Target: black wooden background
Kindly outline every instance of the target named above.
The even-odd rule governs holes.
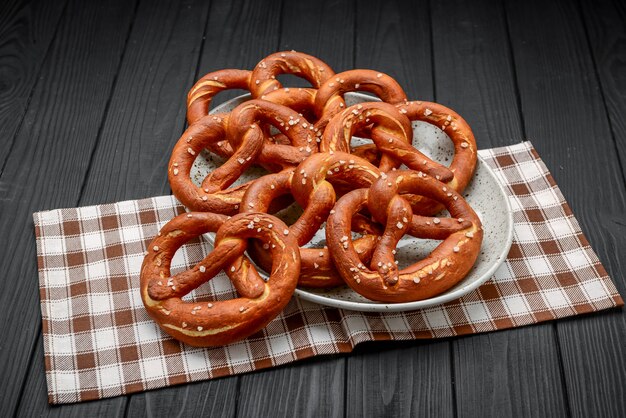
[[[626,416],[626,314],[620,309],[534,326],[462,338],[413,342],[364,344],[348,355],[321,357],[266,371],[69,406],[51,407],[47,404],[32,211],[110,202],[170,193],[165,172],[170,149],[184,129],[185,95],[195,80],[207,72],[223,68],[252,68],[263,56],[281,49],[294,49],[319,56],[338,71],[354,68],[374,68],[394,76],[413,99],[436,100],[459,111],[473,127],[480,148],[507,145],[530,139],[551,170],[591,242],[622,294],[626,296],[626,172],[626,6],[621,0],[594,2],[528,0],[494,1],[326,1],[132,0],[5,0],[0,2],[0,219],[0,307],[0,415],[43,416],[317,416],[550,416]]]

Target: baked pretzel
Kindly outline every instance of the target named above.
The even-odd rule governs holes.
[[[189,125],[194,124],[203,117],[209,114],[212,98],[220,92],[229,89],[240,89],[249,90],[251,71],[232,69],[226,69],[209,73],[200,79],[190,90],[187,96],[187,120]]]
[[[367,102],[351,106],[333,117],[329,122],[324,132],[320,146],[321,151],[336,150],[347,152],[350,150],[350,142],[355,132],[360,128],[367,125],[374,125],[371,129],[371,137],[379,151],[383,153],[380,163],[380,171],[387,171],[400,166],[403,162],[407,167],[425,172],[444,181],[449,181],[453,178],[453,174],[448,168],[436,163],[412,146],[413,129],[410,120],[405,116],[393,105],[382,102]]]
[[[376,173],[371,165],[361,159],[352,157],[342,162],[341,157],[350,155],[337,153],[336,157],[330,154],[315,154],[296,168],[261,177],[250,184],[243,197],[240,210],[244,212],[267,211],[274,200],[287,195],[295,196],[294,190],[303,197],[308,192],[300,190],[310,181],[314,182],[302,214],[289,228],[290,233],[300,245],[301,263],[300,285],[312,287],[329,287],[344,284],[330,261],[326,249],[301,247],[308,243],[327,218],[335,203],[336,193],[329,180],[334,182],[338,177],[344,177],[351,171],[349,183],[363,187],[369,186],[375,178]],[[354,219],[353,226],[354,230],[363,233],[363,237],[355,241],[355,248],[363,262],[368,262],[371,257],[377,237],[373,235],[381,230],[361,216]],[[251,256],[256,263],[265,269],[272,261],[259,245],[253,245],[249,248]],[[323,170],[327,174],[322,177],[315,178],[315,173]],[[299,175],[295,176],[296,171]]]
[[[473,132],[465,120],[458,114],[451,109],[437,103],[421,101],[413,101],[397,105],[398,109],[412,121],[423,121],[435,126],[445,132],[454,144],[454,155],[449,169],[453,174],[453,178],[449,180],[441,179],[448,187],[462,193],[472,179],[477,163],[477,148]],[[418,198],[412,202],[414,209],[418,207],[421,214],[431,214],[439,212],[443,207],[431,200]]]
[[[314,126],[316,119],[314,111],[314,105],[315,95],[317,90],[309,88],[281,88],[272,91],[260,97],[261,99],[286,106],[298,112],[300,116],[309,121],[308,128],[311,132],[307,142],[319,144],[322,132]],[[278,142],[286,142],[283,134],[279,133],[271,136],[271,140]]]
[[[425,299],[441,293],[458,283],[471,269],[479,253],[483,234],[480,220],[460,194],[435,179],[420,172],[399,170],[380,177],[369,189],[358,189],[340,198],[326,224],[327,243],[335,265],[343,279],[353,290],[369,299],[386,302],[407,302]],[[362,264],[352,244],[350,229],[352,216],[366,206],[378,220],[386,224],[385,230],[375,250],[369,267]],[[422,238],[444,239],[442,243],[427,257],[399,271],[394,256],[397,243],[408,230],[411,221],[421,223],[414,228],[416,235]],[[440,218],[414,217],[409,203],[400,195],[410,193],[428,197],[444,205],[454,219],[445,221]],[[455,222],[462,224],[461,228],[453,226]]]
[[[297,165],[313,152],[317,152],[318,147],[312,136],[312,124],[295,111],[285,106],[264,100],[249,100],[236,107],[230,114],[227,129],[227,137],[233,150],[239,150],[243,148],[260,146],[260,152],[254,162],[282,167],[287,167]],[[279,144],[270,141],[267,134],[258,136],[253,128],[257,126],[262,133],[260,123],[274,127],[288,138],[291,145]],[[262,140],[262,144],[251,144],[251,141],[257,141]]]
[[[319,120],[316,125],[317,128],[323,129],[333,116],[340,112],[346,105],[343,96],[346,92],[366,91],[374,94],[385,102],[393,104],[399,104],[407,101],[407,97],[401,86],[391,77],[383,73],[371,70],[363,69],[345,71],[335,75],[320,86],[315,98],[315,112]]]
[[[288,121],[286,127],[288,129],[294,125],[296,120],[301,124],[307,125],[310,132],[306,135],[306,144],[302,144],[304,149],[308,146],[313,149],[317,148],[322,132],[315,128],[312,123],[307,122],[315,117],[313,111],[314,99],[316,90],[305,88],[281,88],[262,96],[263,100],[287,107],[298,113],[297,117]],[[261,126],[269,142],[284,145],[291,145],[292,140],[287,136],[280,132],[273,134],[270,129],[270,125],[264,124]],[[216,154],[224,158],[229,158],[233,153],[233,149],[229,142],[225,140],[210,144],[207,148]],[[271,171],[273,167],[261,164]],[[299,126],[294,130],[298,130]]]
[[[334,71],[325,63],[316,57],[306,54],[293,51],[284,51],[271,54],[259,62],[252,72],[249,87],[253,98],[259,98],[268,93],[283,87],[276,77],[281,74],[291,74],[304,78],[316,89],[320,87],[322,83],[334,75]]]
[[[246,169],[257,162],[272,166],[292,166],[297,164],[317,149],[317,143],[311,140],[309,124],[300,120],[300,116],[294,111],[284,106],[261,100],[252,100],[240,104],[228,115],[208,115],[198,121],[187,129],[174,148],[170,161],[169,178],[173,193],[183,204],[193,210],[229,214],[236,213],[247,184],[228,190],[229,186],[238,179]],[[212,144],[224,142],[226,139],[234,151],[224,164],[213,171],[202,181],[202,187],[197,187],[190,181],[190,171],[193,163],[202,150]],[[294,145],[282,145],[269,142],[259,122],[274,126],[286,135]]]
[[[168,179],[174,195],[188,208],[195,211],[203,211],[231,215],[237,213],[247,184],[224,190],[242,174],[254,161],[260,153],[263,143],[263,136],[259,129],[250,134],[262,137],[256,141],[250,141],[252,146],[239,148],[223,165],[212,172],[204,180],[201,187],[197,187],[191,180],[190,174],[193,163],[203,149],[211,145],[225,140],[225,126],[227,122],[228,116],[223,114],[205,116],[187,129],[174,147],[168,166]]]
[[[166,224],[151,243],[141,269],[140,280],[142,300],[149,314],[165,332],[173,337],[190,345],[204,347],[225,345],[247,337],[260,330],[278,315],[291,298],[296,286],[300,262],[296,241],[288,235],[286,225],[275,217],[262,213],[239,214],[227,220],[225,215],[193,212],[179,215]],[[171,276],[170,268],[171,260],[177,250],[186,242],[204,233],[217,231],[214,250],[190,270]],[[224,270],[233,283],[240,297],[230,300],[207,302],[186,302],[181,298],[216,275],[220,270]],[[268,243],[268,251],[272,258],[271,273],[266,283],[244,255],[249,237]]]

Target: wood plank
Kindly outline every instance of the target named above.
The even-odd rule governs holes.
[[[238,398],[237,417],[259,416],[270,417],[339,417],[344,415],[343,395],[344,391],[344,373],[343,358],[323,356],[309,359],[293,364],[242,376],[240,390]]]
[[[325,0],[317,2],[285,2],[282,11],[279,50],[295,50],[316,56],[330,65],[336,73],[347,70],[352,69],[354,64],[354,45],[355,5],[341,0]],[[332,48],[328,47],[332,41]]]
[[[475,134],[479,148],[485,148],[515,144],[524,139],[524,135],[517,98],[515,73],[512,65],[506,23],[502,3],[496,0],[483,3],[480,8],[464,1],[432,2],[433,40],[437,101],[456,110],[467,120]],[[529,416],[536,414],[547,416],[566,416],[566,400],[560,377],[561,369],[553,325],[545,324],[530,327],[460,338],[452,340],[457,408],[461,416],[478,417],[499,415],[510,416],[516,415]]]
[[[449,341],[423,340],[417,341],[385,343],[363,343],[348,359],[346,412],[348,417],[411,416],[430,416],[435,417],[454,416],[453,389]]]
[[[167,193],[166,167],[168,150],[183,130],[185,109],[185,88],[194,77],[209,7],[208,3],[197,0],[183,2],[157,1],[140,5],[129,39],[110,104],[92,160],[79,205],[103,203]],[[169,407],[181,407],[166,389],[147,398],[156,401],[154,406],[142,394],[138,398],[118,398],[90,404],[101,407],[111,404],[114,412],[127,410],[135,416],[150,410],[163,410],[165,400]],[[46,402],[46,391],[36,393],[35,402],[21,403],[27,409],[19,412],[25,415],[37,415],[43,412],[63,414],[88,411],[82,404],[50,409]],[[27,382],[25,393],[29,393],[31,387],[45,386],[45,377],[41,372],[43,368],[43,356],[35,356]],[[210,388],[205,388],[204,393],[210,393]],[[125,406],[128,399],[131,405]]]
[[[14,411],[38,333],[41,316],[38,293],[35,244],[31,213],[37,210],[58,207],[75,206],[88,165],[126,41],[127,34],[133,15],[134,3],[126,1],[111,1],[107,5],[97,4],[89,8],[76,1],[69,4],[40,76],[43,81],[35,91],[0,179],[0,188],[4,193],[0,204],[1,218],[13,220],[0,225],[1,234],[12,238],[12,244],[0,247],[0,264],[10,279],[0,283],[0,302],[16,320],[4,321],[0,326],[0,331],[4,337],[2,345],[3,355],[0,359],[0,373],[11,384],[0,393],[0,404],[9,411]],[[101,22],[115,22],[116,31]]]
[[[237,378],[232,378],[221,379],[187,384],[180,386],[161,389],[134,395],[130,397],[130,402],[124,416],[129,417],[143,416],[150,417],[171,417],[175,416],[184,417],[191,416],[224,417],[233,416],[236,408],[237,390]]]
[[[20,126],[29,103],[30,98],[51,42],[55,35],[66,1],[20,0],[2,1],[0,8],[0,71],[0,167],[4,166],[6,158],[14,141],[15,135]]]
[[[140,4],[129,40],[129,45],[120,69],[115,90],[110,101],[110,109],[105,120],[80,201],[80,206],[169,194],[169,184],[167,178],[167,166],[172,148],[185,128],[187,86],[193,83],[196,72],[210,5],[203,0],[187,0],[179,2],[159,0]]]
[[[613,137],[620,160],[623,175],[626,179],[626,121],[623,116],[626,112],[626,69],[625,65],[626,49],[626,6],[623,2],[606,0],[592,2],[586,1],[580,2],[583,20],[588,37],[590,48],[606,108],[608,112]],[[615,221],[625,234],[626,232],[624,222]]]
[[[511,62],[511,52],[508,44],[506,23],[503,19],[503,6],[499,0],[488,0],[480,8],[466,2],[455,0],[444,3],[436,2],[432,4],[432,21],[435,88],[438,102],[454,109],[464,117],[472,128],[480,149],[510,145],[525,140],[517,98],[515,74]]]
[[[325,357],[320,359],[316,358],[279,368],[242,376],[237,416],[308,416],[312,417],[325,416],[342,416],[344,412],[344,389],[345,357]],[[354,3],[332,0],[313,2],[284,2],[282,12],[279,36],[280,42],[277,46],[277,50],[296,50],[315,55],[326,62],[337,72],[354,67],[353,48]],[[284,82],[290,85],[307,85],[307,82],[284,77]],[[333,48],[327,47],[332,39]]]
[[[162,116],[176,122],[172,126],[173,132],[158,134],[163,137],[155,148],[155,157],[151,158],[154,164],[146,164],[145,169],[153,179],[149,181],[160,185],[158,193],[145,190],[149,194],[163,194],[168,192],[166,163],[169,159],[170,150],[182,131],[185,113],[184,100],[188,91],[198,78],[210,71],[227,68],[251,68],[265,55],[273,52],[278,44],[278,33],[277,29],[280,17],[280,2],[269,5],[262,2],[247,1],[243,2],[211,1],[205,29],[192,29],[190,33],[196,31],[204,40],[201,46],[194,40],[194,62],[182,63],[179,70],[185,74],[186,80],[181,87],[179,82],[170,94],[178,107],[164,115],[155,115],[154,119],[156,123]],[[127,414],[131,416],[169,416],[173,414],[218,416],[223,417],[233,416],[236,412],[240,377],[236,376],[194,384],[178,386],[131,396]],[[241,91],[223,93],[217,96],[216,102],[220,102],[242,93]],[[144,137],[144,147],[150,147],[150,134]],[[162,161],[158,158],[158,154],[163,154]],[[133,177],[131,172],[128,177],[129,181]],[[136,127],[141,130],[141,124]]]
[[[356,350],[347,360],[346,385],[346,416],[454,416],[454,388],[452,378],[450,341],[411,341],[400,343],[372,343]],[[406,3],[398,1],[359,1],[357,5],[356,67],[375,69],[386,73],[395,78],[405,90],[409,98],[415,100],[431,100],[435,97],[431,55],[430,16],[428,1]]]
[[[552,324],[544,324],[466,337],[454,340],[453,347],[455,382],[459,415],[465,417],[506,416],[540,417],[547,416],[553,417],[568,416],[567,401],[561,377],[561,370],[558,358],[558,345],[555,339],[555,333]]]
[[[250,0],[235,2],[230,2],[226,0],[213,1],[210,13],[210,19],[207,29],[206,38],[196,79],[200,78],[206,73],[227,68],[252,69],[264,57],[276,51],[280,41],[279,37],[280,11],[282,4],[282,0],[273,0],[265,2],[257,2]],[[216,96],[212,107],[247,92],[240,90],[234,90],[224,92]],[[192,87],[193,83],[189,83],[188,89]]]
[[[385,1],[379,0],[367,0],[357,2],[356,39],[356,68],[368,68],[381,71],[396,79],[403,88],[410,100],[433,100],[435,96],[431,44],[430,7],[428,1],[422,0],[408,3],[397,0]]]
[[[626,289],[622,258],[626,240],[623,230],[614,220],[623,219],[623,209],[626,205],[626,189],[611,135],[609,122],[594,69],[580,12],[568,2],[541,2],[532,0],[523,2],[508,1],[506,5],[526,131],[554,176],[593,247],[623,295]],[[626,337],[626,313],[623,309],[557,322],[557,334],[563,361],[565,382],[571,411],[574,416],[626,416],[626,390],[623,383],[626,378],[626,348],[623,343]],[[602,186],[597,186],[601,178]]]

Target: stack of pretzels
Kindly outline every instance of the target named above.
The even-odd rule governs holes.
[[[206,74],[190,89],[187,102],[189,126],[173,149],[167,170],[173,194],[191,211],[172,219],[151,243],[141,270],[141,296],[148,312],[166,333],[193,346],[219,346],[250,336],[267,325],[287,304],[297,286],[324,288],[345,285],[369,299],[382,302],[407,302],[430,298],[451,288],[469,272],[479,255],[483,234],[479,218],[461,195],[475,172],[477,160],[476,144],[471,129],[459,114],[435,102],[409,101],[400,85],[391,76],[371,70],[352,70],[336,74],[327,64],[312,56],[292,51],[275,53],[261,60],[252,71],[229,69]],[[412,120],[426,122],[445,132],[454,144],[455,155],[448,168],[430,159],[413,146]],[[184,243],[206,232],[216,232],[214,250],[192,269],[171,277],[170,268],[172,256]],[[185,302],[181,298],[222,270],[229,276],[239,296],[234,300],[208,302]],[[397,243],[405,235],[443,241],[426,257],[400,270],[395,259]],[[227,113],[209,113],[213,96],[227,89],[245,89],[251,97]],[[226,159],[197,186],[191,181],[192,164],[205,149]],[[290,226],[271,214],[295,202],[302,208],[302,215]],[[276,77],[281,74],[291,74],[307,79],[312,88],[284,88]],[[252,165],[262,166],[269,174],[235,187],[230,187]],[[379,99],[347,106],[343,94],[358,91],[370,92]],[[307,246],[316,231],[325,227],[326,246],[317,249]],[[352,147],[352,136],[371,139],[369,144]],[[270,274],[266,281],[258,274],[255,264]],[[450,216],[434,216],[446,208]]]

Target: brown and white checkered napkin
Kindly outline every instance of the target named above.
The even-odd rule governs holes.
[[[348,352],[359,342],[373,340],[435,338],[505,329],[624,305],[623,301],[588,242],[549,172],[529,142],[508,147],[481,151],[481,155],[496,172],[500,181],[508,186],[515,222],[514,241],[507,260],[484,285],[462,298],[440,306],[406,313],[363,313],[326,307],[293,298],[284,311],[262,331],[241,342],[220,348],[202,349],[183,345],[164,334],[145,312],[139,293],[139,271],[148,244],[164,224],[184,209],[172,196],[34,213],[36,234],[47,382],[50,404],[69,403],[109,397],[177,384],[258,370],[321,354]],[[173,274],[199,262],[211,248],[206,241],[198,240],[187,245],[175,255],[172,265]],[[216,300],[230,298],[234,293],[224,273],[190,295],[194,300]]]

